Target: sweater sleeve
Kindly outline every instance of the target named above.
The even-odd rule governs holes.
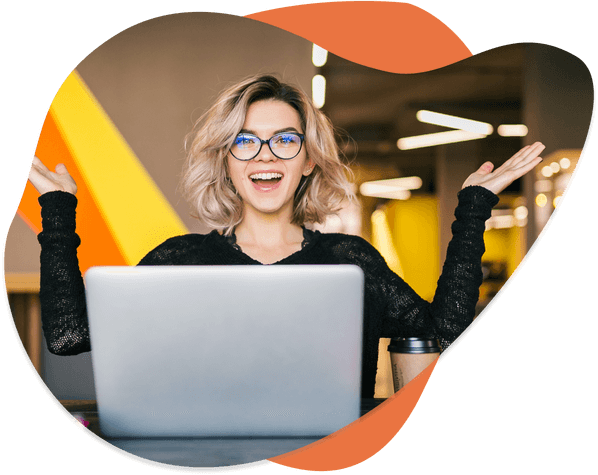
[[[483,187],[472,186],[464,189],[459,193],[459,203],[455,211],[456,219],[451,226],[453,237],[448,246],[442,273],[438,281],[437,289],[433,300],[427,311],[435,317],[435,328],[444,349],[451,344],[467,327],[473,321],[475,314],[475,307],[479,297],[479,288],[483,280],[481,261],[485,248],[483,237],[486,220],[490,218],[492,209],[499,201],[498,196]]]
[[[366,270],[366,291],[369,284],[371,289],[374,311],[379,312],[381,337],[408,337],[439,338],[442,347],[446,349],[467,327],[473,320],[475,313],[475,307],[479,297],[479,287],[482,282],[481,258],[485,250],[483,235],[485,228],[485,222],[491,215],[492,208],[500,201],[495,194],[483,187],[471,186],[459,191],[459,203],[455,211],[456,220],[452,224],[452,239],[449,244],[443,270],[438,282],[434,298],[431,303],[421,298],[401,278],[391,271],[381,257],[377,265],[371,267],[373,274],[368,285]]]
[[[81,241],[75,230],[75,216],[77,201],[75,196],[67,192],[56,191],[41,195],[38,200],[42,208],[42,232],[37,236],[41,246],[40,265],[40,295],[42,326],[49,352],[60,355],[74,355],[90,350],[89,334],[86,307],[84,284],[77,257],[77,249]]]

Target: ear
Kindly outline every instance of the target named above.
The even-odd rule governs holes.
[[[304,168],[303,175],[305,176],[309,176],[312,172],[315,166],[311,159],[308,159]]]

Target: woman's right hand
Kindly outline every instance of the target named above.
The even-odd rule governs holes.
[[[55,169],[55,172],[50,171],[41,161],[38,157],[34,156],[33,163],[29,175],[29,180],[40,194],[55,191],[64,191],[75,195],[77,191],[77,186],[75,182],[68,172],[64,164],[58,164]]]

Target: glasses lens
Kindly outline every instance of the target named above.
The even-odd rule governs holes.
[[[301,148],[301,139],[298,135],[291,133],[281,133],[272,137],[269,142],[272,152],[278,157],[282,159],[289,159],[295,157],[299,152]]]
[[[258,138],[254,136],[247,134],[239,134],[236,138],[231,148],[231,152],[236,159],[245,160],[249,160],[253,158],[257,154],[260,147],[260,142]]]

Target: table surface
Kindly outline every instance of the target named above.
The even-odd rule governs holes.
[[[175,465],[194,467],[211,467],[235,465],[259,461],[281,455],[305,446],[320,439],[322,437],[215,437],[195,438],[191,437],[179,438],[110,438],[103,435],[100,428],[96,400],[61,400],[61,404],[74,416],[80,419],[91,432],[118,448],[130,453],[149,460]],[[384,399],[362,399],[361,408],[361,416],[379,405]]]

